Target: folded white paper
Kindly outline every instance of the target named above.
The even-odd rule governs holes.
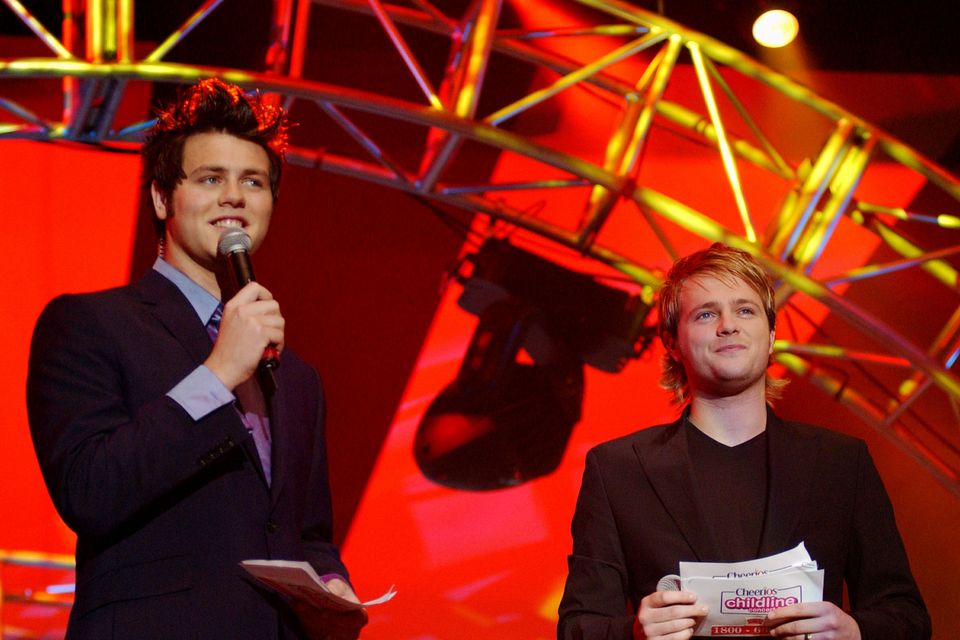
[[[354,610],[387,602],[397,594],[393,585],[380,597],[360,603],[351,602],[333,593],[319,577],[309,563],[300,561],[264,560],[245,560],[239,564],[260,582],[296,601],[302,601],[318,607],[340,610]]]
[[[696,628],[695,635],[703,637],[742,637],[770,635],[766,619],[768,613],[774,609],[788,605],[822,600],[824,573],[810,557],[804,544],[800,543],[797,547],[775,555],[737,563],[714,563],[680,562],[680,575],[665,576],[658,585],[659,590],[687,590],[697,593],[698,602],[709,606],[709,613]]]

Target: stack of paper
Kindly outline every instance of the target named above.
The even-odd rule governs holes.
[[[810,557],[803,543],[793,549],[768,557],[737,563],[714,563],[680,562],[680,575],[662,578],[658,588],[662,590],[679,589],[695,592],[698,596],[698,603],[709,606],[709,613],[697,627],[695,635],[717,637],[770,636],[765,617],[771,610],[798,603],[822,600],[824,573]]]
[[[355,610],[387,602],[397,594],[393,586],[380,597],[359,603],[349,601],[333,593],[319,577],[310,564],[300,561],[264,560],[245,560],[240,563],[242,567],[262,583],[269,586],[294,601],[306,602],[318,607],[341,610]]]

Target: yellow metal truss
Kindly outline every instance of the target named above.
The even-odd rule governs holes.
[[[140,60],[133,55],[133,0],[87,0],[85,47],[77,46],[77,24],[65,19],[62,36],[57,38],[16,0],[3,0],[51,51],[48,57],[0,60],[0,78],[63,78],[63,118],[49,122],[0,91],[0,137],[77,141],[113,148],[136,143],[149,122],[116,122],[116,108],[130,80],[183,83],[212,75],[275,95],[289,107],[308,102],[356,142],[356,153],[320,151],[296,143],[312,124],[308,120],[292,131],[291,162],[385,185],[485,216],[496,224],[524,230],[599,261],[651,293],[659,284],[661,270],[677,252],[672,241],[678,229],[708,241],[722,241],[755,254],[779,282],[778,301],[784,307],[818,305],[860,337],[847,345],[818,336],[778,340],[775,359],[797,375],[805,377],[863,417],[960,497],[960,381],[952,369],[960,351],[960,311],[955,260],[960,247],[960,180],[878,128],[730,47],[650,12],[617,0],[523,0],[523,7],[540,6],[552,11],[525,11],[527,17],[566,15],[568,23],[504,25],[505,0],[473,0],[461,15],[449,15],[427,0],[391,4],[380,0],[275,0],[272,47],[261,69],[223,69],[165,62],[165,56],[224,0],[205,1],[180,28]],[[397,96],[394,89],[332,83],[310,75],[303,60],[311,42],[311,18],[335,19],[368,16],[371,28],[380,28],[419,91],[419,101]],[[653,135],[664,133],[686,140],[693,152],[713,161],[695,165],[721,172],[737,215],[732,223],[687,200],[685,192],[667,192],[642,180]],[[847,284],[872,279],[895,288],[897,276],[909,268],[938,283],[954,312],[943,318],[934,341],[926,343],[885,319],[883,301],[856,304],[841,293]],[[521,115],[552,104],[571,91],[596,99],[596,118],[608,118],[609,139],[598,141],[598,154],[584,154],[581,146],[524,132]],[[909,173],[944,196],[945,211],[910,212],[908,202],[868,202],[857,191],[864,174],[881,163]],[[818,119],[823,131],[823,145],[796,148],[762,127],[756,114],[765,107],[737,89],[750,82]],[[451,179],[450,165],[479,146],[534,160],[541,169],[513,182]],[[854,226],[900,257],[861,264],[838,274],[820,274],[816,267],[837,248],[831,242],[839,229]],[[524,94],[481,114],[479,105],[486,89],[499,81],[490,60],[510,61],[496,68],[533,70],[538,81]],[[410,162],[411,149],[396,150],[392,137],[366,125],[374,117],[424,129],[423,144]],[[577,224],[562,225],[546,211],[530,215],[530,194],[564,191],[563,206],[578,208]],[[782,184],[783,200],[773,212],[752,202],[745,172],[760,173]],[[603,233],[619,215],[643,219],[650,235],[632,241]],[[419,37],[448,39],[448,57],[438,65],[417,57]],[[931,425],[920,410],[919,398],[953,408],[953,423]],[[559,44],[579,40],[603,44],[606,53],[582,60]],[[938,246],[926,246],[909,235],[919,225],[937,228]],[[668,90],[684,82],[698,99],[684,102]],[[629,249],[657,242],[663,261]],[[922,299],[914,313],[925,314]]]

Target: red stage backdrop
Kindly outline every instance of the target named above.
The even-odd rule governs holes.
[[[394,601],[372,611],[367,640],[551,639],[570,546],[569,527],[586,449],[595,443],[675,416],[664,394],[656,387],[658,349],[617,376],[588,371],[583,421],[576,428],[561,468],[549,477],[515,488],[482,494],[454,492],[426,482],[412,462],[412,440],[419,418],[434,394],[453,378],[476,320],[455,307],[456,288],[439,295],[442,268],[455,257],[460,243],[426,214],[404,207],[401,195],[300,169],[290,173],[258,274],[279,296],[290,324],[290,343],[321,369],[331,394],[331,468],[344,551],[361,596],[373,596],[395,582],[400,593]],[[31,447],[24,408],[24,384],[29,338],[37,313],[55,293],[91,290],[124,283],[129,277],[139,192],[137,158],[73,147],[6,141],[0,143],[0,260],[4,309],[0,324],[10,355],[0,372],[0,391],[4,444],[0,452],[0,548],[71,552],[73,535],[59,522],[48,500]],[[960,522],[956,499],[925,475],[918,466],[816,390],[795,381],[781,406],[784,415],[816,421],[867,438],[893,499],[918,580],[933,613],[937,639],[960,638],[955,606],[960,586],[960,559],[954,538]],[[927,93],[918,79],[842,77],[833,88],[870,97],[863,114],[890,127],[911,123],[921,101],[904,99],[892,86],[904,87],[927,104],[926,126],[913,141],[942,150],[947,143],[924,134],[957,106],[958,83],[937,79],[938,92]],[[663,183],[686,180],[698,169],[666,148],[645,180]],[[864,182],[865,189],[911,195],[920,186],[882,167]],[[591,139],[588,113],[552,135]],[[697,179],[698,198],[726,197],[726,185]],[[605,244],[630,243],[630,228],[606,230]],[[851,261],[874,250],[860,238],[848,238]],[[499,165],[495,177],[507,182],[526,167]],[[786,114],[771,112],[770,118],[804,130]],[[702,241],[680,238],[681,252],[701,247]],[[665,256],[652,254],[648,263],[669,266]],[[886,112],[878,105],[883,93],[895,107]],[[651,248],[630,247],[631,256]],[[861,111],[852,99],[844,105]]]
[[[0,548],[73,552],[73,535],[58,519],[46,492],[33,451],[26,419],[25,396],[26,368],[33,325],[44,305],[57,294],[93,290],[127,283],[132,250],[140,165],[136,156],[106,153],[78,146],[71,147],[5,140],[0,151],[0,263],[0,298],[6,302],[1,325],[8,354],[0,370],[0,404],[3,408],[4,439],[0,477],[3,513],[0,522]]]

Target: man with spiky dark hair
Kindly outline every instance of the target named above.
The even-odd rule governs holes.
[[[265,287],[252,281],[226,300],[221,288],[226,267],[216,248],[224,229],[243,228],[255,252],[266,235],[279,185],[287,127],[284,111],[215,78],[188,88],[161,113],[143,148],[145,180],[150,184],[161,252],[152,269],[133,285],[96,293],[60,296],[47,305],[37,324],[32,344],[28,378],[28,409],[32,435],[47,487],[62,518],[77,534],[77,589],[67,635],[71,639],[229,639],[356,638],[367,617],[363,609],[346,614],[292,606],[260,587],[238,565],[244,559],[308,560],[332,591],[356,603],[346,570],[331,539],[331,512],[324,433],[324,397],[317,372],[284,347],[284,320],[277,302]],[[254,374],[266,348],[272,345],[281,351],[276,390],[261,389]]]

